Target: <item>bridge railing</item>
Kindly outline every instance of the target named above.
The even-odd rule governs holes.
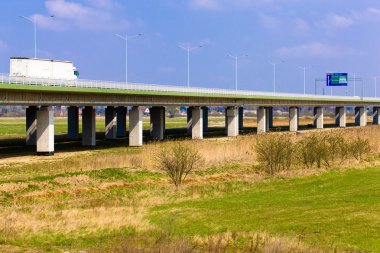
[[[277,98],[300,98],[323,99],[329,98],[332,99],[346,99],[353,100],[351,99],[359,100],[364,99],[359,97],[335,96],[308,95],[291,93],[278,93],[254,91],[238,90],[211,88],[189,87],[151,84],[116,82],[109,81],[89,80],[82,79],[74,80],[49,79],[45,78],[14,77],[13,77],[8,74],[0,74],[0,83],[6,84],[23,85],[49,86],[54,87],[88,88],[97,89],[104,89],[127,90],[142,91],[165,92],[181,93],[208,94],[230,95],[243,96],[263,96]]]

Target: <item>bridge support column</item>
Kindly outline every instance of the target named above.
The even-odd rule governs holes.
[[[315,107],[314,110],[314,127],[318,129],[323,129],[324,127],[324,111],[322,107]]]
[[[39,109],[37,113],[37,155],[49,156],[54,155],[54,112],[52,108],[50,107],[46,107],[44,106]]]
[[[79,108],[76,106],[71,106],[67,108],[68,114],[68,118],[67,116],[68,122],[68,130],[67,135],[68,139],[73,140],[75,140],[79,138]]]
[[[346,127],[346,112],[345,107],[336,107],[335,114],[335,120],[336,126],[341,127]]]
[[[208,129],[208,107],[204,106],[206,107],[202,107],[203,121],[203,131],[207,131]]]
[[[289,110],[289,128],[291,132],[296,132],[298,131],[299,117],[298,119],[299,112],[299,108],[297,107],[290,107]]]
[[[192,135],[192,117],[193,107],[188,107],[187,110],[187,135]]]
[[[143,113],[138,106],[133,106],[129,113],[129,146],[134,147],[143,145],[143,124],[142,120],[143,118]]]
[[[108,139],[113,140],[111,139],[116,139],[116,111],[114,106],[107,106],[105,110],[105,138]]]
[[[239,107],[238,110],[238,118],[239,130],[242,130],[244,127],[244,107]]]
[[[202,113],[203,115],[203,109],[202,111],[201,107],[193,107],[192,112],[192,139],[203,139],[203,118]]]
[[[117,137],[125,137],[126,135],[126,124],[127,108],[124,106],[118,106],[116,109],[116,115],[117,121],[116,125],[117,129]]]
[[[86,106],[82,111],[82,145],[85,146],[95,146],[96,144],[96,113],[95,109],[91,106]]]
[[[266,133],[268,128],[267,126],[267,122],[266,117],[267,116],[266,109],[265,107],[258,107],[257,112],[257,133],[259,134]]]
[[[228,107],[226,108],[227,114],[227,136],[232,137],[238,136],[239,135],[239,131],[238,112],[238,108],[236,107]]]
[[[26,108],[26,145],[31,146],[32,146],[36,145],[37,139],[37,114],[38,108],[35,106],[30,106]]]
[[[164,138],[165,124],[165,108],[163,107],[154,107],[150,108],[150,133],[153,139],[158,140],[163,140]]]
[[[379,122],[380,117],[379,112],[380,114],[380,107],[373,107],[373,125],[379,125],[379,124],[380,120]]]
[[[273,129],[273,107],[267,107],[265,108],[266,118],[266,131],[269,131],[272,127]]]
[[[367,112],[365,107],[356,107],[355,110],[355,125],[360,126],[366,126],[367,124]]]

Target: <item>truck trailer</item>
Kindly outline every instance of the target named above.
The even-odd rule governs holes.
[[[54,60],[44,59],[31,58],[15,57],[10,57],[10,76],[13,77],[41,78],[46,79],[74,80],[78,79],[79,73],[75,66],[74,68],[73,62],[69,61]]]

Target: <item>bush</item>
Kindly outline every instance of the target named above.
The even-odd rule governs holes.
[[[264,135],[257,139],[257,142],[254,146],[258,161],[264,163],[266,168],[268,172],[272,175],[281,170],[285,170],[290,168],[292,163],[293,149],[293,144],[289,137],[285,135]]]
[[[348,147],[349,151],[351,154],[355,159],[360,161],[365,153],[366,153],[370,152],[371,148],[370,147],[369,141],[370,140],[361,138],[358,135],[358,137],[352,140],[348,143]]]
[[[320,169],[323,163],[326,166],[331,166],[334,161],[338,158],[342,162],[351,156],[355,157],[358,155],[353,155],[357,148],[352,146],[357,145],[361,147],[360,152],[362,154],[368,150],[364,144],[359,141],[350,142],[345,139],[341,133],[337,132],[333,132],[327,133],[315,133],[303,138],[297,142],[297,151],[299,162],[303,164],[309,168],[311,168],[315,165]]]
[[[202,159],[202,158],[198,151],[193,148],[187,144],[176,142],[178,143],[173,143],[165,147],[157,154],[156,158],[159,168],[166,172],[172,181],[176,188],[177,188],[181,185],[188,175]]]
[[[342,133],[334,131],[335,132],[323,132],[313,133],[302,137],[293,144],[288,136],[278,135],[263,136],[257,140],[257,144],[255,146],[255,150],[257,155],[258,161],[264,164],[268,171],[272,175],[281,170],[288,169],[294,164],[301,164],[309,168],[316,167],[320,169],[323,165],[329,167],[338,159],[342,162],[350,158],[361,160],[363,156],[371,150],[369,140],[358,137],[351,140],[344,138]]]
[[[304,165],[309,168],[312,168],[315,163],[320,164],[320,158],[323,154],[321,146],[319,144],[319,137],[318,139],[316,135],[313,135],[306,137],[297,142],[296,151],[297,149],[297,157],[300,161]]]

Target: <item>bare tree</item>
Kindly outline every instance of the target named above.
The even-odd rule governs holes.
[[[159,168],[166,172],[172,181],[176,188],[177,188],[181,185],[188,175],[195,167],[201,160],[202,158],[198,151],[196,150],[188,144],[177,142],[169,144],[165,147],[157,154],[156,158]]]

